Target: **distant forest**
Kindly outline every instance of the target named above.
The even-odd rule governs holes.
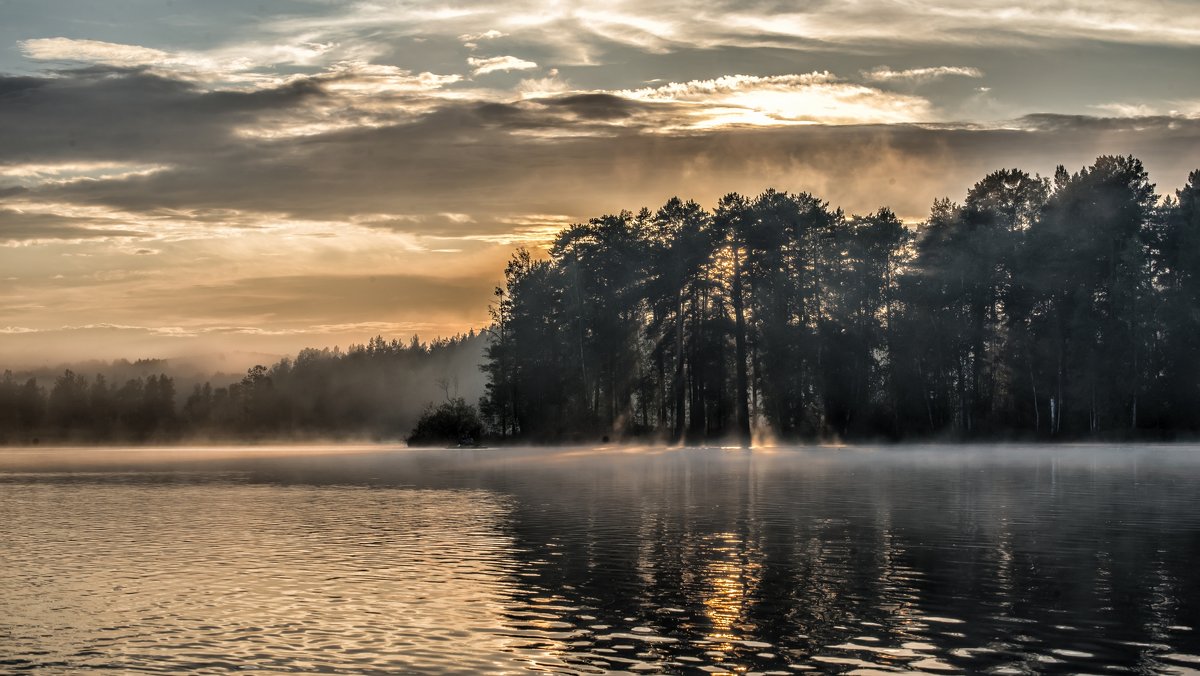
[[[686,443],[806,440],[1186,438],[1200,433],[1200,170],[1170,197],[1160,198],[1138,159],[1105,155],[1073,175],[1060,166],[1051,179],[1014,169],[991,172],[971,188],[962,204],[937,199],[927,220],[911,228],[886,207],[866,216],[848,215],[811,194],[767,191],[754,198],[726,194],[712,211],[674,197],[656,211],[620,212],[568,227],[557,235],[546,258],[519,249],[507,264],[486,331],[427,344],[376,339],[345,351],[309,349],[269,367],[255,366],[240,381],[176,392],[174,378],[161,374],[114,380],[67,371],[49,383],[8,373],[0,379],[0,441],[139,442],[187,439],[406,438],[434,444],[487,438],[541,443],[637,439]],[[458,389],[464,371],[487,381],[477,408]]]
[[[305,349],[270,366],[254,366],[240,379],[226,385],[196,384],[190,391],[176,392],[176,378],[160,372],[113,380],[101,373],[85,374],[68,369],[44,385],[36,376],[19,378],[10,370],[0,376],[0,443],[162,443],[182,440],[195,441],[334,439],[405,439],[430,402],[459,398],[460,388],[469,391],[481,389],[464,380],[477,375],[485,337],[472,333],[422,344],[415,336],[409,343],[378,337],[347,349]],[[143,361],[107,369],[113,374],[167,367],[164,361]]]
[[[990,173],[971,188],[962,204],[938,199],[925,223],[910,229],[886,208],[865,216],[848,215],[812,195],[767,191],[753,199],[730,193],[711,212],[675,197],[656,211],[620,212],[566,228],[557,236],[546,260],[518,250],[505,269],[505,286],[497,289],[487,356],[488,389],[480,410],[497,436],[547,441],[642,437],[692,443],[714,440],[748,441],[752,434],[798,440],[951,438],[992,439],[1168,438],[1195,435],[1200,423],[1200,170],[1173,196],[1161,200],[1138,159],[1105,155],[1073,175],[1060,166],[1050,180],[1013,169]]]

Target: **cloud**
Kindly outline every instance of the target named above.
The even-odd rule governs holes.
[[[952,0],[936,3],[897,3],[886,0],[865,0],[852,4],[819,2],[799,8],[792,4],[770,2],[740,3],[730,0],[704,12],[688,3],[676,6],[681,14],[693,10],[717,40],[742,41],[758,39],[760,45],[774,37],[774,44],[786,44],[786,38],[846,44],[866,40],[895,45],[1028,45],[1032,43],[1071,40],[1150,45],[1161,44],[1200,45],[1200,20],[1189,0],[1161,0],[1141,5],[1134,12],[1127,3],[1110,0],[1052,5],[1036,0],[1016,0],[1000,6],[979,3],[972,0]]]
[[[1150,135],[1194,139],[1200,129],[1200,120],[1184,117],[1167,115],[1100,117],[1087,115],[1039,113],[1023,116],[1012,123],[1013,127],[1040,132],[1067,132],[1071,133],[1092,132],[1111,132],[1125,134],[1135,134],[1147,131]]]
[[[442,98],[455,98],[461,95],[446,88],[464,80],[460,74],[415,73],[402,68],[359,61],[346,61],[333,64],[322,72],[312,76],[298,76],[290,80],[290,86],[311,86],[324,94],[294,106],[280,108],[239,127],[236,132],[239,137],[277,140],[299,137],[309,137],[344,129],[385,126],[427,112],[436,107]]]
[[[325,95],[320,83],[306,78],[277,87],[247,92],[231,90],[208,91],[181,79],[133,70],[94,68],[62,72],[50,78],[16,78],[0,75],[0,91],[15,90],[20,94],[8,96],[0,107],[0,147],[6,148],[3,163],[46,164],[90,162],[131,164],[173,164],[182,157],[209,154],[238,141],[234,130],[267,115],[303,109],[306,104]]]
[[[55,188],[53,197],[67,201],[103,202],[122,210],[211,208],[219,204],[248,213],[289,213],[311,219],[346,219],[355,214],[387,213],[402,203],[407,210],[436,214],[452,204],[478,221],[468,229],[449,221],[402,222],[406,231],[453,236],[500,233],[487,225],[496,214],[530,211],[584,215],[654,204],[678,192],[705,199],[730,189],[755,191],[769,185],[812,190],[848,208],[866,210],[888,203],[907,216],[920,216],[934,196],[959,194],[993,166],[1023,166],[1047,172],[1058,162],[1085,163],[1102,152],[1138,152],[1171,172],[1184,175],[1197,147],[1198,123],[1181,120],[1139,123],[1142,131],[1101,119],[1030,118],[1014,123],[1014,129],[924,129],[912,126],[801,126],[730,129],[648,137],[638,126],[611,125],[614,120],[658,119],[634,101],[599,96],[528,107],[493,105],[489,107],[450,106],[405,126],[333,134],[302,148],[262,148],[244,158],[230,156],[198,166],[130,181],[99,182]],[[552,144],[519,131],[589,128],[597,123],[609,131],[603,136],[562,137]],[[459,144],[462,152],[446,153],[449,144]]]
[[[591,120],[624,120],[647,108],[642,103],[627,97],[609,93],[576,93],[539,99],[538,103],[547,107],[568,111],[580,119]]]
[[[1135,104],[1123,103],[1110,103],[1106,104],[1098,104],[1092,107],[1096,109],[1117,117],[1146,117],[1158,115],[1159,113],[1158,108],[1142,103]]]
[[[18,209],[0,208],[0,243],[14,244],[18,243],[27,244],[50,240],[72,241],[120,239],[134,239],[146,237],[145,233],[132,229],[124,228],[118,223],[107,222],[83,218],[74,218],[58,214],[33,212],[29,213]]]
[[[126,68],[165,63],[177,63],[180,58],[170,52],[138,46],[90,40],[59,38],[30,39],[17,43],[23,54],[29,58],[38,60],[71,61],[101,64]]]
[[[485,31],[476,33],[468,33],[457,36],[459,40],[465,43],[469,43],[500,38],[505,36],[506,34],[494,29],[490,29]]]
[[[860,85],[843,82],[828,71],[763,77],[746,75],[734,75],[705,80],[695,80],[620,92],[622,96],[637,100],[688,103],[694,106],[693,118],[687,126],[700,128],[736,124],[767,126],[779,124],[884,124],[923,122],[932,120],[932,106],[927,100],[914,96],[888,92]]]
[[[959,197],[986,172],[1007,165],[1047,174],[1059,163],[1081,167],[1102,153],[1132,153],[1142,158],[1160,186],[1177,186],[1196,165],[1200,120],[1174,114],[1128,119],[1091,116],[1026,116],[993,125],[944,123],[929,100],[845,80],[830,72],[700,78],[630,89],[575,89],[561,77],[562,89],[527,98],[519,92],[481,88],[458,75],[359,61],[341,61],[275,86],[249,90],[134,69],[95,66],[32,77],[0,77],[0,199],[0,265],[15,281],[0,285],[0,325],[34,328],[96,324],[179,327],[203,336],[247,337],[204,327],[256,328],[277,334],[252,334],[276,347],[318,342],[314,327],[380,322],[421,324],[442,333],[486,322],[486,305],[513,245],[539,246],[563,225],[605,213],[660,205],[673,194],[711,205],[729,190],[753,194],[767,187],[812,192],[854,213],[889,205],[906,219],[922,218],[935,196]],[[42,309],[18,308],[34,300]],[[292,133],[310,123],[310,134]]]
[[[546,77],[522,79],[517,85],[515,89],[523,98],[537,98],[557,95],[570,91],[571,87],[560,75],[558,69],[551,69]]]
[[[900,70],[894,70],[886,66],[881,66],[872,70],[862,72],[863,77],[870,81],[879,82],[887,82],[904,81],[922,84],[947,77],[954,76],[972,78],[981,78],[985,75],[980,69],[972,67],[948,66],[929,67]]]
[[[372,96],[400,92],[428,92],[438,90],[462,80],[462,76],[458,74],[441,75],[429,72],[415,74],[411,71],[394,66],[374,64],[363,61],[344,61],[335,64],[313,78],[325,85],[325,89],[339,92],[360,93]]]
[[[539,64],[512,56],[496,56],[498,57],[483,58],[469,57],[466,62],[474,68],[473,75],[478,76],[496,72],[504,72],[518,70],[527,70],[537,68]]]
[[[1002,5],[956,0],[927,3],[862,0],[852,3],[822,1],[798,3],[775,0],[578,0],[567,3],[547,3],[536,0],[509,0],[502,4],[481,0],[461,0],[450,7],[435,7],[420,3],[369,2],[351,3],[315,3],[309,14],[297,12],[265,23],[267,30],[278,36],[305,35],[307,40],[345,44],[364,41],[364,32],[384,41],[415,37],[476,43],[498,33],[553,51],[555,65],[596,63],[616,54],[616,47],[652,54],[731,47],[742,49],[770,48],[806,51],[845,47],[860,51],[867,45],[874,50],[928,46],[1052,46],[1066,41],[1157,46],[1200,46],[1200,21],[1193,0],[1157,0],[1136,5],[1117,0],[1069,0],[1059,4],[1033,0],[1013,0]]]
[[[66,62],[168,73],[202,82],[209,81],[269,86],[281,83],[278,75],[262,71],[284,65],[319,65],[336,47],[335,43],[308,42],[269,44],[245,44],[199,51],[163,50],[143,46],[84,39],[56,37],[23,40],[17,44],[23,55],[32,60]]]
[[[89,162],[38,163],[0,164],[0,186],[9,183],[19,186],[28,187],[51,184],[65,184],[71,182],[104,179],[118,179],[145,175],[166,169],[169,165],[93,161]]]
[[[53,166],[105,167],[111,173],[88,180],[38,183],[8,201],[79,227],[159,237],[194,237],[207,230],[237,236],[242,230],[279,228],[308,237],[336,233],[341,224],[369,214],[439,214],[449,206],[474,218],[475,224],[394,219],[399,231],[492,236],[498,215],[536,211],[590,216],[595,209],[640,206],[643,200],[703,184],[769,185],[778,177],[817,175],[839,202],[856,208],[884,196],[910,214],[924,212],[925,202],[950,190],[878,192],[854,178],[858,162],[871,166],[869,147],[918,161],[945,151],[980,158],[985,151],[1013,155],[992,143],[1005,129],[917,130],[934,119],[929,101],[846,82],[827,72],[773,76],[737,75],[627,90],[572,92],[505,102],[442,95],[455,78],[351,63],[327,76],[253,93],[201,90],[190,84],[137,72],[68,72],[49,79],[26,78],[13,84],[26,93],[0,110],[0,140],[22,164],[5,167],[10,174],[54,173]],[[1008,139],[1024,158],[1142,150],[1176,170],[1194,155],[1197,122],[1175,116],[1123,126],[1105,118],[1029,118],[999,125],[1026,132]],[[317,131],[308,136],[240,137],[239,129],[272,127],[352,110],[351,125]],[[378,80],[403,112],[371,110],[367,85]],[[162,167],[150,174],[121,173],[140,166]],[[1109,139],[1089,139],[1087,129],[1108,131]],[[953,184],[955,169],[947,166],[942,184]],[[907,140],[924,138],[929,147],[910,147]],[[819,156],[828,168],[819,171],[809,160]],[[79,205],[111,212],[79,211]]]
[[[252,60],[242,57],[221,57],[216,55],[193,52],[166,51],[142,46],[90,40],[57,37],[25,40],[17,44],[27,58],[39,61],[53,61],[127,69],[136,69],[195,79],[246,80],[245,73],[257,65]]]
[[[1172,100],[1159,102],[1153,104],[1142,102],[1137,103],[1117,102],[1098,104],[1091,106],[1091,108],[1115,117],[1132,118],[1165,117],[1195,117],[1200,116],[1200,100]]]

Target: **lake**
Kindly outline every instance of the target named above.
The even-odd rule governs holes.
[[[948,445],[888,448],[665,449],[652,447],[409,451],[375,447],[135,450],[0,450],[0,672],[305,673],[750,673],[1200,673],[1200,446],[1027,446],[957,447]]]

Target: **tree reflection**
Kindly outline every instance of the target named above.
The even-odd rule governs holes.
[[[661,666],[765,669],[817,662],[822,670],[877,666],[979,670],[1001,666],[1052,672],[1065,665],[1114,664],[1133,668],[1161,662],[1161,647],[1188,635],[1179,627],[1196,626],[1198,609],[1186,602],[1198,592],[1188,563],[1200,550],[1195,516],[1177,512],[1182,502],[1133,500],[1129,493],[1161,488],[1170,496],[1177,491],[1169,471],[1142,471],[1136,487],[1122,464],[1099,468],[1047,461],[912,469],[868,462],[732,456],[713,450],[693,450],[684,455],[635,457],[616,465],[609,459],[587,457],[555,469],[523,463],[488,475],[483,485],[515,495],[511,532],[525,573],[513,581],[532,596],[557,595],[570,610],[557,616],[578,631],[563,649],[593,656],[633,641],[641,660],[653,656]]]

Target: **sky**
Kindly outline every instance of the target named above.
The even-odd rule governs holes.
[[[1141,157],[1162,194],[1172,193],[1200,163],[1200,0],[915,3],[896,0],[776,0],[356,2],[316,0],[0,0],[0,368],[84,357],[101,359],[229,354],[282,355],[303,347],[360,344],[372,336],[432,338],[482,328],[506,260],[517,246],[540,247],[562,226],[622,209],[655,208],[676,194],[710,207],[726,192],[808,191],[854,214],[889,206],[911,224],[923,219],[935,197],[957,199],[988,171],[1012,166],[1047,175],[1060,163],[1075,171],[1103,153]]]

